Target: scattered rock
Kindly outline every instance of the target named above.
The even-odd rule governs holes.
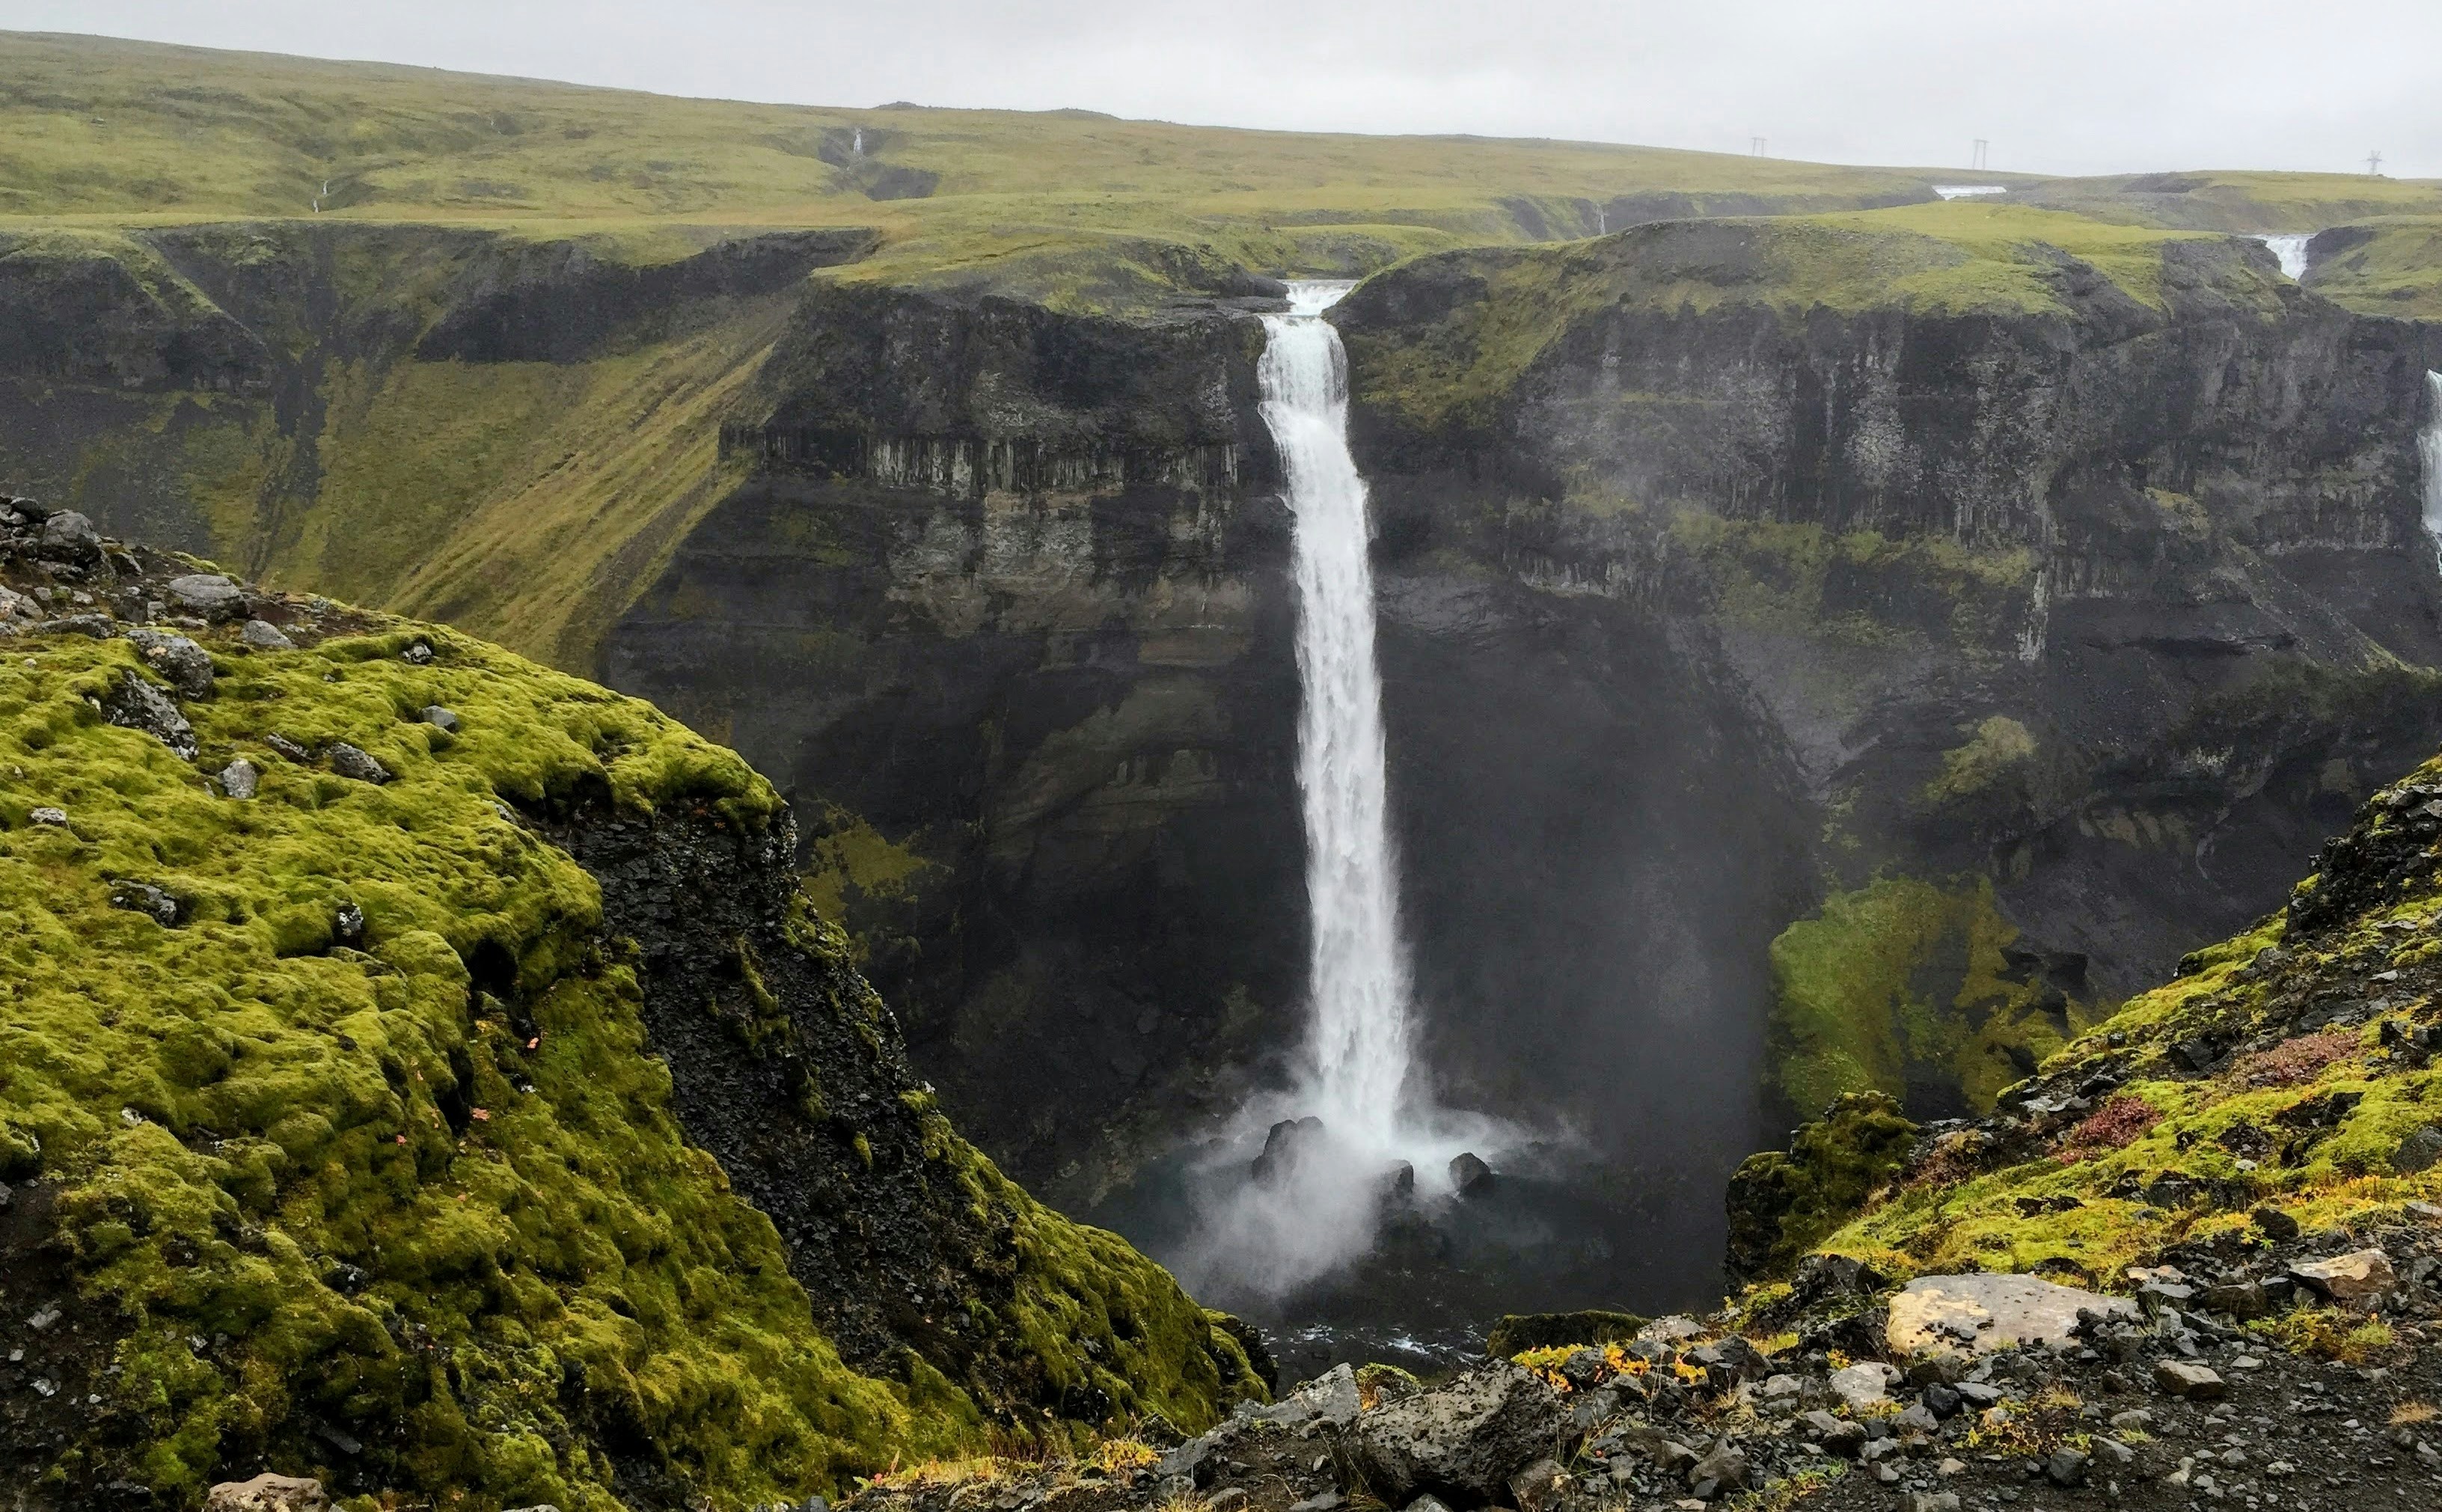
[[[1275,1122],[1268,1130],[1264,1149],[1249,1165],[1249,1174],[1255,1181],[1266,1183],[1286,1178],[1294,1172],[1307,1151],[1324,1136],[1324,1126],[1319,1118],[1307,1116]]]
[[[2138,1309],[2126,1300],[2058,1284],[2019,1273],[1919,1277],[1890,1300],[1886,1339],[1893,1351],[1908,1356],[1958,1351],[1979,1355],[2012,1345],[2067,1343],[2076,1335],[2081,1308],[2110,1318],[2135,1319]]]
[[[127,631],[127,637],[149,665],[167,680],[182,698],[198,699],[209,696],[212,690],[214,672],[210,657],[202,647],[189,637],[138,627]]]
[[[57,807],[47,806],[39,806],[30,810],[28,815],[29,822],[35,825],[52,828],[66,829],[70,823],[66,811]]]
[[[434,660],[435,652],[428,643],[419,639],[408,647],[402,654],[402,659],[411,665],[420,666],[428,665]]]
[[[40,628],[45,633],[76,634],[98,640],[111,639],[118,631],[117,623],[109,616],[96,611],[57,617],[43,623]]]
[[[265,742],[275,752],[288,760],[301,763],[310,762],[312,758],[310,751],[302,745],[278,733],[273,733],[265,736]]]
[[[171,579],[166,588],[172,605],[210,621],[234,619],[244,611],[244,593],[237,584],[226,575],[213,574],[190,574]]]
[[[1448,1386],[1381,1407],[1358,1421],[1354,1437],[1356,1457],[1369,1485],[1395,1505],[1428,1491],[1472,1505],[1494,1500],[1506,1489],[1508,1478],[1538,1459],[1557,1452],[1565,1420],[1552,1389],[1539,1376],[1504,1360],[1467,1374]]]
[[[165,927],[174,926],[179,920],[181,906],[177,899],[156,884],[123,881],[112,884],[110,899],[112,907],[144,914]]]
[[[1872,1407],[1888,1400],[1890,1387],[1897,1382],[1897,1373],[1893,1368],[1879,1361],[1865,1361],[1835,1372],[1830,1376],[1830,1388],[1852,1412]]]
[[[1829,1452],[1845,1456],[1853,1455],[1864,1442],[1867,1430],[1862,1424],[1836,1416],[1820,1409],[1804,1412],[1798,1421],[1800,1430]]]
[[[51,515],[45,522],[41,537],[41,552],[46,556],[73,563],[87,564],[100,560],[101,551],[101,537],[90,519],[79,511],[65,510]]]
[[[391,782],[392,774],[379,760],[361,749],[346,742],[335,742],[329,747],[328,757],[333,771],[343,777],[376,784]]]
[[[2072,1448],[2063,1447],[2054,1450],[2045,1461],[2044,1473],[2054,1485],[2066,1488],[2082,1485],[2086,1483],[2090,1456]]]
[[[1909,1512],[1960,1512],[1961,1503],[1959,1493],[1947,1491],[1926,1491],[1914,1493],[1908,1503]]]
[[[1461,1197],[1478,1197],[1489,1194],[1495,1185],[1495,1175],[1487,1164],[1472,1152],[1467,1152],[1451,1158],[1448,1170],[1453,1189]]]
[[[428,705],[422,710],[421,717],[423,721],[446,733],[456,734],[460,728],[460,719],[454,711],[440,705]],[[1397,1191],[1412,1191],[1413,1178],[1412,1167],[1401,1161],[1397,1170],[1404,1173],[1404,1180],[1397,1184]]]
[[[1547,1457],[1537,1461],[1508,1479],[1509,1504],[1521,1512],[1547,1512],[1560,1503],[1575,1482],[1556,1461]]]
[[[2253,1225],[2269,1238],[2277,1243],[2286,1243],[2295,1240],[2301,1232],[2299,1224],[2286,1213],[2269,1207],[2257,1207],[2251,1215]]]
[[[124,673],[117,689],[103,701],[103,715],[110,723],[152,735],[182,758],[192,760],[200,748],[192,728],[173,700],[133,670]]]
[[[340,905],[335,916],[335,937],[338,944],[352,948],[360,946],[364,940],[366,920],[360,907],[352,902]]]
[[[2428,1123],[2414,1130],[2402,1139],[2392,1156],[2392,1163],[2396,1173],[2411,1174],[2430,1169],[2437,1160],[2442,1160],[2442,1127]]]
[[[2318,1293],[2335,1302],[2358,1302],[2388,1296],[2396,1286],[2396,1278],[2387,1254],[2379,1248],[2367,1248],[2330,1258],[2293,1266],[2289,1274]]]
[[[330,1503],[319,1481],[264,1473],[244,1483],[224,1483],[210,1487],[203,1512],[325,1512]]]
[[[259,619],[248,619],[239,633],[242,645],[260,650],[282,650],[294,648],[294,642],[276,626]]]
[[[260,772],[250,760],[241,756],[229,762],[219,774],[223,790],[231,799],[246,800],[255,797],[259,789]]]
[[[4,587],[0,587],[0,622],[28,624],[43,619],[43,610],[31,597]]]
[[[2223,1380],[2215,1372],[2202,1365],[2181,1360],[2166,1359],[2156,1364],[2154,1378],[2158,1387],[2171,1395],[2199,1400],[2214,1400],[2222,1396],[2225,1389]]]
[[[1726,1437],[1686,1472],[1690,1489],[1698,1498],[1707,1500],[1722,1492],[1745,1488],[1748,1473],[1748,1462],[1744,1453]],[[1522,1507],[1521,1512],[1533,1512]]]

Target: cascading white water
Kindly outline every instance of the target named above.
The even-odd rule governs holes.
[[[1263,416],[1283,459],[1294,522],[1294,574],[1298,605],[1297,658],[1303,687],[1299,757],[1311,928],[1309,1066],[1313,1109],[1335,1134],[1384,1148],[1394,1141],[1410,1068],[1409,972],[1399,927],[1387,813],[1386,771],[1366,491],[1346,441],[1346,359],[1338,333],[1321,315],[1352,286],[1340,283],[1292,284],[1290,313],[1265,318],[1267,340],[1259,370]]]
[[[1409,1189],[1396,1176],[1406,1167],[1415,1196],[1431,1200],[1451,1191],[1447,1162],[1463,1149],[1494,1150],[1506,1133],[1490,1120],[1436,1109],[1415,1082],[1411,970],[1400,925],[1388,815],[1385,747],[1365,486],[1347,445],[1346,358],[1336,330],[1321,317],[1351,284],[1292,283],[1289,313],[1266,317],[1267,345],[1258,369],[1262,414],[1283,461],[1293,519],[1298,664],[1303,687],[1299,760],[1311,931],[1309,1026],[1292,1087],[1258,1099],[1242,1113],[1241,1142],[1220,1157],[1194,1234],[1175,1263],[1199,1295],[1279,1297],[1356,1259],[1370,1249],[1385,1204]],[[1266,1174],[1248,1180],[1246,1155],[1274,1119],[1318,1118],[1263,1163]]]
[[[2259,233],[2253,237],[2273,252],[2285,276],[2294,281],[2303,280],[2308,265],[2308,247],[2314,233]]]
[[[2419,436],[2419,448],[2423,476],[2423,524],[2436,543],[2437,560],[2442,562],[2442,372],[2429,371],[2427,375],[2429,393],[2429,418]]]

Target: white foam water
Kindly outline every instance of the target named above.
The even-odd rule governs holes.
[[[2436,543],[2437,562],[2442,562],[2442,372],[2429,371],[2427,374],[2429,396],[2429,418],[2419,435],[2418,442],[2423,476],[2423,524]]]
[[[1311,927],[1309,1062],[1311,1109],[1338,1135],[1370,1143],[1387,1143],[1397,1128],[1412,1058],[1408,959],[1400,932],[1391,841],[1366,488],[1346,443],[1346,358],[1337,332],[1321,314],[1349,291],[1346,283],[1292,284],[1290,313],[1266,318],[1267,342],[1259,368],[1263,417],[1282,456],[1294,524],[1293,573],[1297,594],[1297,657],[1303,690],[1298,749]]]
[[[2308,267],[2308,246],[2315,233],[2256,233],[2252,236],[2273,252],[2285,276],[2294,281],[2302,281]]]
[[[1966,198],[2005,195],[2009,189],[2004,185],[1936,185],[1931,188],[1940,199],[1946,201]]]

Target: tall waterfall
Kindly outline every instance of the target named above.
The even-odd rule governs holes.
[[[1288,314],[1266,317],[1267,345],[1258,371],[1262,414],[1282,456],[1293,521],[1298,664],[1303,687],[1299,760],[1311,931],[1308,1029],[1288,1088],[1260,1096],[1242,1112],[1239,1141],[1214,1159],[1193,1235],[1174,1263],[1199,1296],[1279,1298],[1368,1252],[1389,1202],[1446,1197],[1453,1189],[1448,1163],[1463,1149],[1499,1150],[1508,1131],[1486,1118],[1437,1109],[1415,1081],[1411,968],[1399,920],[1387,805],[1385,742],[1365,486],[1347,446],[1347,360],[1336,331],[1321,315],[1350,289],[1348,283],[1292,283]],[[1258,1139],[1265,1155],[1247,1162]]]
[[[2419,436],[2419,448],[2423,476],[2423,520],[2425,527],[2437,543],[2437,556],[2442,556],[2442,372],[2429,371],[2427,377],[2429,392],[2429,418]]]
[[[1321,315],[1352,285],[1316,282],[1292,285],[1290,313],[1265,318],[1267,342],[1259,368],[1263,417],[1282,455],[1293,516],[1298,660],[1303,687],[1299,758],[1311,929],[1309,1062],[1313,1108],[1334,1134],[1380,1148],[1394,1143],[1411,1063],[1410,976],[1399,925],[1387,815],[1385,756],[1366,490],[1346,443],[1346,357],[1336,331]]]

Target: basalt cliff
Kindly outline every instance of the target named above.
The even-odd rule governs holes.
[[[2299,287],[2251,241],[1985,206],[1647,226],[1587,243],[1427,256],[1372,279],[1343,304],[1358,459],[1373,483],[1393,805],[1432,1066],[1451,1104],[1534,1112],[1553,1161],[1599,1155],[1606,1204],[1670,1243],[1586,1255],[1582,1287],[1700,1293],[1722,1236],[1711,1195],[1745,1150],[1843,1090],[1883,1089],[1923,1118],[1971,1113],[2189,950],[2260,913],[2358,797],[2435,743],[2442,587],[2418,506],[2434,328]],[[1253,392],[1267,282],[1190,257],[1107,308],[850,277],[873,246],[845,232],[726,240],[640,272],[591,244],[536,245],[468,232],[441,255],[380,228],[255,226],[21,248],[12,307],[32,311],[0,392],[26,473],[128,528],[488,628],[660,703],[742,752],[795,797],[801,858],[960,1127],[1058,1199],[1124,1215],[1147,1161],[1232,1114],[1299,1032],[1304,956],[1287,516]]]

